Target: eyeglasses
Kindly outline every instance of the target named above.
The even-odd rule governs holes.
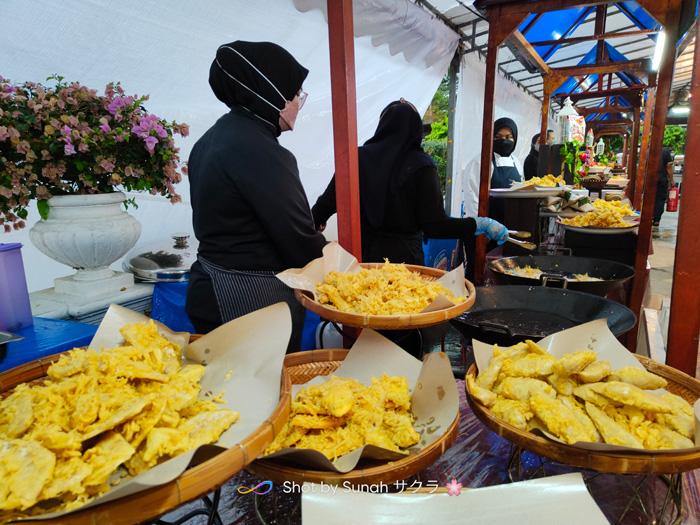
[[[296,96],[298,96],[298,100],[299,108],[300,110],[302,108],[306,100],[308,95],[306,92],[302,91]]]

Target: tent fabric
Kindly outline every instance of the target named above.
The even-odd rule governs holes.
[[[303,86],[309,96],[298,118],[294,132],[283,133],[279,142],[297,156],[301,178],[311,204],[323,192],[334,171],[332,116],[327,23],[320,9],[299,10],[300,0],[212,0],[202,5],[183,0],[144,2],[140,0],[73,2],[57,2],[50,0],[0,3],[0,48],[4,49],[0,75],[16,82],[41,82],[54,73],[78,82],[102,93],[107,83],[119,81],[127,94],[151,94],[144,107],[164,119],[190,124],[190,137],[176,139],[184,162],[194,142],[228,109],[216,99],[208,84],[208,69],[218,45],[235,40],[270,41],[285,47],[310,73]],[[412,102],[422,114],[427,109],[457,46],[457,37],[427,13],[407,4],[403,18],[387,9],[392,5],[405,3],[374,0],[360,0],[353,3],[361,35],[355,38],[358,143],[364,142],[375,130],[382,107],[401,97]],[[133,194],[139,207],[129,211],[144,225],[139,244],[165,238],[178,231],[192,233],[187,177],[177,188],[184,202],[175,206],[155,195]],[[29,241],[29,229],[39,217],[34,205],[25,229],[0,236],[0,242],[21,242],[24,246],[24,261],[30,292],[52,287],[54,279],[74,272],[40,253]],[[382,24],[371,23],[374,15],[385,12]],[[111,269],[121,270],[120,260]],[[327,238],[333,234],[330,223]]]

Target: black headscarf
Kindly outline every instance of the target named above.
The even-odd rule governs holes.
[[[403,184],[411,175],[424,166],[436,166],[434,161],[421,147],[422,135],[422,120],[413,105],[402,99],[391,103],[382,111],[375,134],[358,149],[360,194],[363,211],[370,224],[376,228],[380,227],[384,219],[387,197]]]
[[[531,142],[531,147],[530,154],[533,154],[538,155],[538,150],[535,149],[535,146],[539,140],[540,134],[539,132],[532,137]]]
[[[518,129],[516,124],[513,120],[509,118],[504,117],[497,119],[494,123],[494,135],[502,128],[506,127],[511,129],[514,139],[513,138],[514,143],[513,150],[510,154],[512,154],[517,146],[518,136]]]
[[[299,64],[290,53],[278,45],[267,42],[254,42],[236,41],[220,46],[210,68],[209,82],[216,97],[230,107],[235,105],[242,106],[267,121],[275,127],[277,137],[281,132],[279,125],[279,111],[285,107],[285,101],[291,101],[298,92],[309,71]],[[271,82],[264,80],[263,75]],[[269,104],[259,97],[265,98]],[[248,60],[254,67],[245,61]]]

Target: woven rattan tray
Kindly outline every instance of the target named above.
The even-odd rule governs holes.
[[[468,402],[474,414],[492,431],[524,449],[567,465],[604,473],[627,474],[671,474],[693,470],[700,467],[700,448],[681,450],[677,453],[669,452],[657,452],[650,450],[631,452],[591,451],[572,445],[557,442],[520,429],[507,423],[496,416],[472,397],[467,382],[465,382]],[[666,379],[668,383],[666,390],[682,397],[692,405],[700,396],[700,381],[693,378],[673,368],[636,355],[637,359],[650,371]],[[476,376],[476,366],[472,365],[466,374]]]
[[[459,413],[442,437],[421,451],[400,460],[390,462],[361,460],[360,467],[343,475],[335,472],[306,470],[289,465],[280,461],[259,459],[245,467],[248,471],[263,479],[281,484],[287,481],[301,484],[305,482],[320,483],[355,487],[383,483],[388,484],[405,479],[428,467],[438,459],[456,440],[459,432]],[[293,384],[302,384],[317,376],[330,374],[338,368],[347,355],[348,350],[332,349],[325,349],[288,354],[285,359],[285,366]]]
[[[182,505],[200,498],[220,487],[261,453],[282,428],[289,415],[291,403],[291,381],[286,369],[282,373],[280,389],[280,401],[271,416],[249,436],[238,444],[185,471],[173,481],[144,491],[59,518],[48,520],[23,520],[22,523],[40,523],[44,525],[56,525],[60,524],[83,525],[105,524],[116,525],[131,525],[152,520],[169,512]],[[61,354],[56,354],[20,366],[0,374],[0,396],[4,397],[9,394],[9,390],[21,383],[28,382],[38,383],[42,381],[49,366],[59,358]],[[191,340],[196,340],[200,336],[192,335]]]
[[[323,305],[315,300],[310,292],[296,289],[295,294],[298,301],[306,308],[323,318],[346,326],[384,330],[423,328],[441,323],[460,315],[469,309],[474,303],[476,299],[476,294],[474,286],[470,281],[465,280],[468,296],[465,302],[455,306],[437,311],[405,315],[367,315],[344,312]],[[414,265],[405,265],[410,271],[420,273],[422,278],[426,281],[435,281],[447,273],[442,270]],[[361,263],[362,268],[377,268],[384,265],[381,263]]]

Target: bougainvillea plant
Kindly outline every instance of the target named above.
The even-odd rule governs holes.
[[[162,195],[174,203],[182,200],[174,188],[187,169],[180,166],[179,151],[173,140],[173,134],[188,135],[189,129],[186,124],[169,123],[146,110],[143,105],[149,96],[127,96],[119,83],[108,84],[103,95],[76,82],[66,83],[61,76],[48,77],[56,84],[51,88],[31,82],[16,84],[0,76],[0,231],[24,228],[28,212],[27,207],[32,200],[37,200],[40,215],[46,219],[49,210],[48,199],[56,195],[78,195],[123,191],[142,191]]]

